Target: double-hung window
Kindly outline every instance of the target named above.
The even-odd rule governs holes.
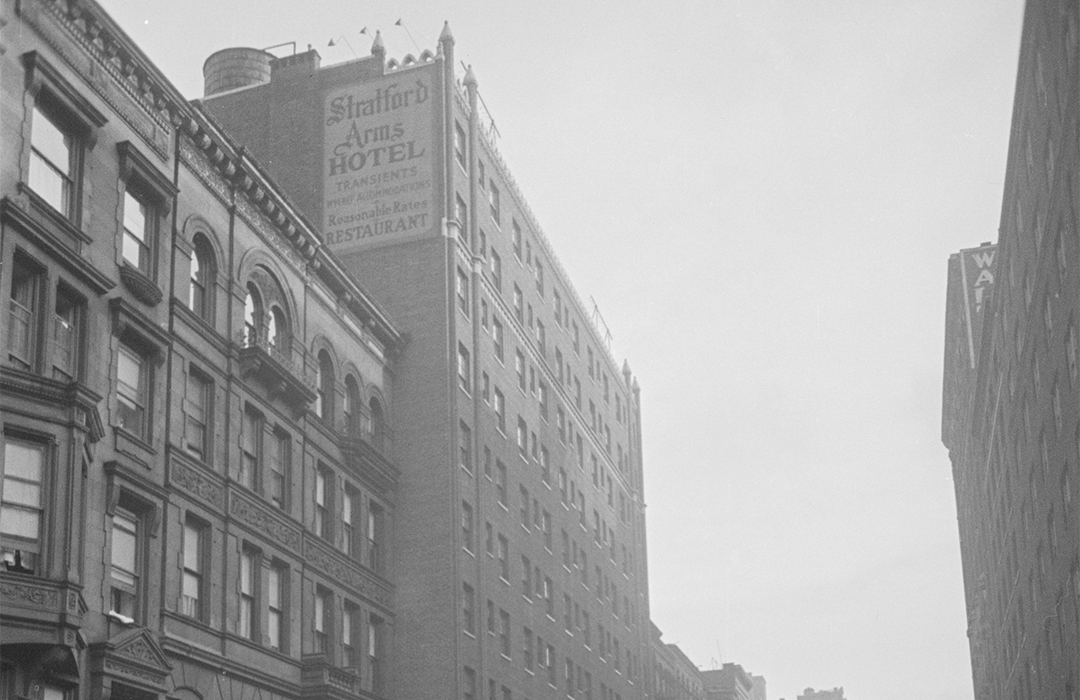
[[[332,609],[331,594],[325,590],[320,588],[316,590],[314,601],[314,652],[329,652],[328,644],[329,626],[329,617]]]
[[[285,628],[284,606],[285,602],[286,570],[282,566],[273,565],[268,569],[267,588],[267,638],[269,646],[274,649],[284,650]]]
[[[472,455],[472,432],[468,424],[463,421],[459,421],[459,458],[461,467],[471,474],[473,470]]]
[[[320,465],[316,470],[315,477],[315,516],[314,529],[317,536],[327,540],[331,539],[330,514],[332,495],[333,474],[330,470]]]
[[[288,433],[276,429],[268,439],[267,448],[268,477],[267,486],[267,494],[273,504],[279,508],[283,509],[287,508],[287,476],[291,454],[291,441]]]
[[[110,595],[111,611],[134,621],[137,617],[140,583],[140,574],[142,555],[140,543],[141,530],[139,517],[132,511],[118,507],[112,517],[111,557],[110,580],[111,590]]]
[[[500,576],[505,582],[509,583],[509,544],[507,538],[499,534],[498,539],[499,550],[498,555]]]
[[[456,276],[456,292],[459,309],[467,318],[470,314],[469,279],[466,272],[459,267]]]
[[[500,193],[493,180],[491,181],[488,191],[491,217],[497,225],[499,224],[501,215]]]
[[[43,522],[43,493],[46,462],[46,448],[44,444],[13,439],[5,434],[2,502],[0,502],[0,555],[6,571],[40,574],[39,563],[41,553]]]
[[[183,564],[181,610],[183,614],[199,619],[203,617],[204,548],[204,539],[205,527],[200,523],[189,516],[185,521],[183,532]]]
[[[258,631],[256,607],[258,576],[261,569],[260,560],[258,553],[245,547],[241,554],[240,565],[240,601],[238,625],[238,633],[243,637],[249,639],[255,639]]]
[[[474,543],[474,521],[473,510],[470,504],[466,501],[462,501],[462,513],[461,517],[462,523],[462,544],[464,549],[469,552],[473,552]]]
[[[184,407],[186,416],[185,435],[185,448],[188,452],[201,460],[206,461],[208,456],[208,434],[207,427],[209,422],[212,397],[212,384],[208,377],[193,367],[190,367],[187,376],[186,394]]]
[[[81,360],[82,334],[82,320],[85,314],[85,301],[63,284],[58,284],[56,290],[52,331],[52,357],[53,379],[70,380],[79,376],[79,365]]]
[[[358,508],[359,500],[359,495],[352,487],[346,486],[343,491],[341,517],[342,536],[341,541],[341,551],[350,556],[355,556],[355,524],[357,520],[354,516],[354,511]]]
[[[384,679],[383,663],[384,627],[383,619],[374,613],[368,613],[368,654],[370,690],[377,694],[383,693]]]
[[[62,128],[60,120],[42,110],[40,106],[35,105],[32,112],[31,133],[31,152],[29,172],[29,187],[47,203],[66,217],[73,218],[75,192],[76,148],[74,136]]]
[[[512,220],[512,246],[515,257],[520,261],[522,258],[522,231],[519,224],[516,220]]]
[[[467,393],[471,393],[472,388],[471,383],[471,376],[470,355],[469,351],[463,344],[459,343],[458,352],[458,375],[460,388]]]
[[[515,350],[515,370],[517,375],[518,385],[519,389],[523,392],[527,391],[526,375],[525,368],[525,359],[523,353],[519,350]]]
[[[475,595],[473,587],[466,583],[462,583],[463,610],[463,628],[466,633],[470,635],[475,635],[476,630],[475,619]]]
[[[136,436],[145,439],[149,428],[149,422],[147,418],[149,393],[149,375],[151,371],[147,358],[125,343],[121,343],[119,347],[117,366],[117,417],[119,427]]]
[[[382,573],[384,555],[382,551],[383,545],[383,508],[379,505],[369,500],[367,516],[367,564],[369,568],[377,573]]]
[[[120,233],[120,252],[123,265],[129,269],[136,270],[147,279],[156,280],[157,259],[159,250],[158,240],[166,215],[170,209],[177,190],[175,186],[160,168],[137,149],[133,142],[126,141],[118,144],[121,177],[124,190],[121,200]],[[131,291],[142,301],[153,304],[160,300],[160,291],[153,293],[145,289],[145,284],[133,284],[129,282],[130,275],[124,274],[121,278]]]
[[[502,267],[501,258],[497,252],[492,247],[491,251],[490,266],[493,284],[497,290],[501,292],[502,272]]]
[[[264,429],[263,416],[251,407],[247,407],[244,414],[242,429],[242,452],[238,479],[241,484],[249,489],[253,489],[257,487],[262,460],[262,434]]]
[[[43,269],[16,251],[13,261],[8,330],[8,348],[10,361],[24,370],[33,370],[38,366],[37,359],[39,345],[41,341],[39,328],[43,302],[45,273]]]
[[[501,364],[504,358],[504,337],[503,326],[499,320],[493,317],[492,324],[492,332],[495,356]]]
[[[152,260],[152,248],[156,213],[148,197],[137,190],[126,189],[124,194],[123,207],[123,232],[122,255],[124,261],[149,276]]]
[[[499,432],[505,435],[506,430],[505,419],[505,399],[503,394],[497,386],[494,390],[493,401],[493,407],[496,417],[496,421]]]
[[[354,604],[347,602],[343,605],[341,628],[341,636],[344,667],[355,668],[359,665],[359,650],[357,644],[360,638],[353,628],[359,623],[359,612]]]

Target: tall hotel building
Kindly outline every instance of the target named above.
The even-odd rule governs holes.
[[[1032,698],[1076,698],[1080,687],[1080,515],[1076,504],[1080,480],[1080,379],[1078,375],[1078,327],[1080,323],[1080,124],[1077,111],[1080,22],[1077,0],[1030,0],[1026,7],[998,243],[954,254],[949,263],[942,439],[950,454],[956,496],[975,698],[982,700],[1028,700]]]
[[[645,667],[650,645],[638,386],[627,365],[617,365],[489,136],[490,123],[480,106],[474,74],[455,75],[454,40],[446,26],[435,51],[388,61],[378,37],[368,57],[323,68],[315,50],[275,59],[258,50],[226,48],[206,61],[204,109],[266,167],[310,219],[320,223],[326,244],[399,325],[408,341],[395,360],[392,412],[399,477],[393,527],[395,596],[392,686],[397,697],[413,700],[521,700],[569,696],[581,700],[628,700],[647,696]]]

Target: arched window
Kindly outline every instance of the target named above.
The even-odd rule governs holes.
[[[386,431],[385,420],[381,403],[377,397],[371,397],[370,402],[371,428],[373,445],[380,450],[384,449],[384,444]]]
[[[245,343],[248,347],[257,345],[282,361],[289,362],[291,357],[291,327],[287,311],[288,303],[282,288],[272,274],[262,266],[256,266],[247,285],[248,294],[245,300]]]
[[[213,322],[213,295],[215,271],[215,263],[212,249],[207,239],[201,232],[194,236],[194,249],[191,260],[191,267],[189,285],[189,307],[197,316],[209,322]]]
[[[260,328],[263,322],[263,308],[261,296],[255,284],[249,283],[247,287],[247,295],[245,299],[244,315],[245,333],[245,345],[252,346],[257,344],[260,334]]]
[[[345,390],[343,410],[344,414],[346,430],[351,433],[357,433],[360,426],[360,416],[362,410],[359,387],[357,382],[354,376],[350,374],[345,377]]]
[[[329,422],[333,421],[334,382],[334,368],[329,353],[324,349],[319,352],[318,357],[317,390],[316,415]]]

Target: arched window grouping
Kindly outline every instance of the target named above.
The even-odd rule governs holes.
[[[316,402],[313,408],[314,414],[346,434],[364,439],[381,451],[389,446],[389,433],[381,400],[372,389],[365,391],[363,380],[353,367],[337,368],[330,349],[317,345],[313,349],[316,359]],[[339,408],[337,404],[337,381],[342,375],[344,388]]]
[[[257,266],[248,281],[244,309],[244,329],[242,341],[247,348],[256,345],[265,347],[286,359],[291,355],[291,328],[284,293],[274,277],[263,266]]]

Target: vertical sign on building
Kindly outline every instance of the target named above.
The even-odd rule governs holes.
[[[994,280],[994,263],[996,252],[996,245],[988,244],[977,248],[961,250],[959,254],[962,285],[964,296],[964,316],[968,338],[970,363],[973,370],[976,365],[978,345],[981,337],[982,319],[982,311],[989,297]]]
[[[433,121],[435,98],[433,93],[434,71],[423,67],[398,72],[380,79],[331,90],[324,99],[324,213],[323,230],[327,243],[334,252],[341,255],[373,243],[416,236],[429,230],[434,224],[433,162],[435,154]]]

